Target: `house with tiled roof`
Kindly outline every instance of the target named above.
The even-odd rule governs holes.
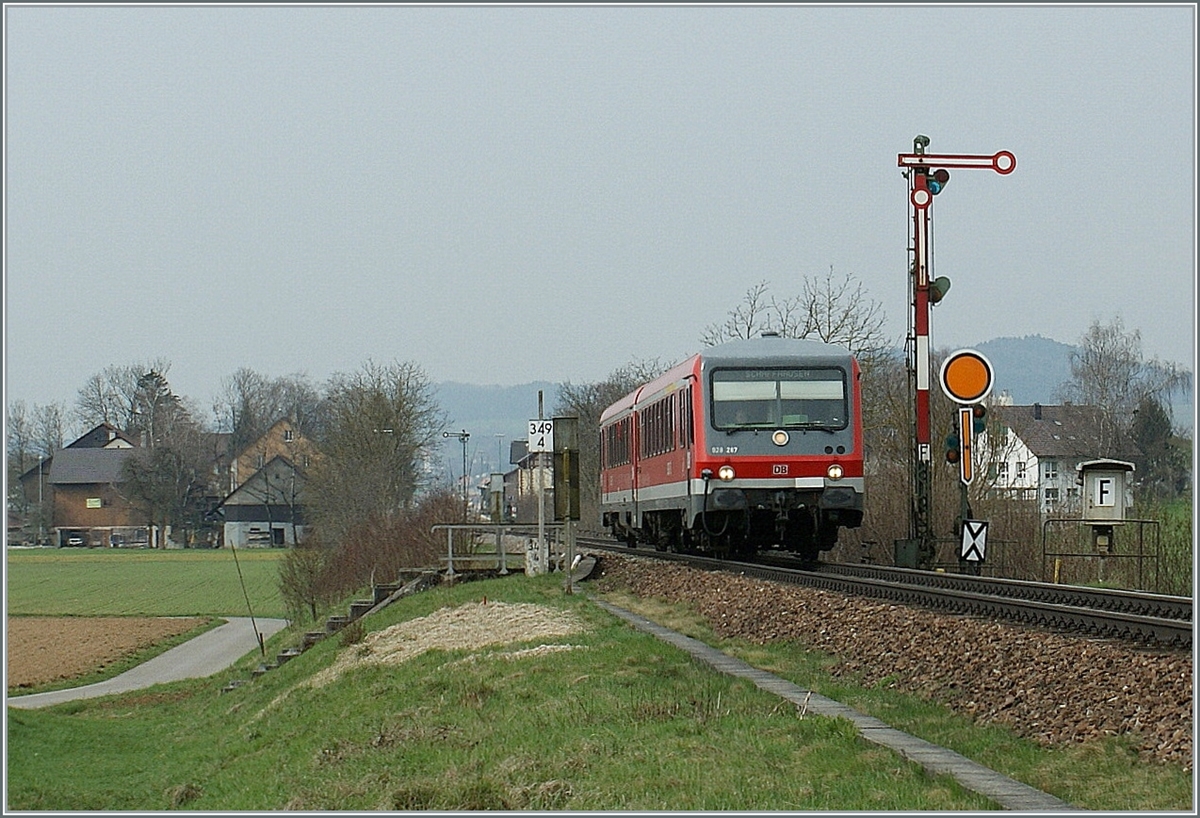
[[[104,422],[95,427],[69,444],[65,448],[132,448],[138,446],[139,442],[135,440],[111,424]]]
[[[319,455],[314,445],[298,431],[292,419],[284,418],[276,422],[259,438],[231,457],[228,470],[228,491],[210,516],[223,524],[223,542],[233,547],[294,545],[303,538],[305,513],[304,504],[305,471]]]
[[[985,469],[989,488],[1013,497],[1037,502],[1042,514],[1059,516],[1078,512],[1080,508],[1080,486],[1077,481],[1077,469],[1080,463],[1104,458],[1130,462],[1137,468],[1144,463],[1144,455],[1131,438],[1112,429],[1098,407],[1067,404],[1059,405],[1012,405],[1001,402],[990,408],[986,431],[976,439],[975,450]]]
[[[142,542],[147,535],[145,527],[137,524],[131,505],[120,497],[116,487],[123,481],[121,476],[125,461],[138,446],[138,442],[109,423],[100,423],[27,471],[19,478],[25,500],[35,511],[30,517],[42,519],[47,530],[41,532],[52,544],[68,545],[112,544],[115,529],[117,544],[134,537]]]
[[[315,446],[302,434],[298,431],[294,422],[286,417],[275,422],[268,430],[252,443],[233,455],[228,470],[229,482],[227,491],[231,493],[248,480],[275,457],[282,456],[302,469],[309,467],[317,452]]]
[[[55,544],[97,547],[152,544],[152,533],[143,513],[139,511],[121,491],[125,478],[126,463],[132,458],[144,456],[145,450],[138,447],[98,448],[79,448],[67,447],[56,452],[52,458],[47,481],[53,495],[53,535]]]

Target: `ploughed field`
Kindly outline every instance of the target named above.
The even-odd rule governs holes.
[[[722,573],[711,573],[673,564],[603,553],[603,583],[613,583],[638,596],[691,604],[721,637],[740,638],[756,644],[787,639],[838,657],[834,675],[854,675],[865,686],[886,685],[935,699],[982,722],[1001,723],[1015,733],[1047,745],[1083,741],[1103,735],[1127,735],[1144,757],[1193,767],[1193,665],[1191,652],[1143,649],[1115,641],[1041,631],[1022,626],[942,614],[809,588],[783,585]]]
[[[7,618],[7,686],[10,693],[20,695],[24,689],[70,680],[97,671],[147,648],[192,630],[207,621],[202,617],[52,617],[29,616]]]

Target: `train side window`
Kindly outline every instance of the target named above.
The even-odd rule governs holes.
[[[675,415],[676,395],[672,394],[664,403],[664,419],[665,423],[664,450],[668,451],[672,451],[677,448],[675,431]]]
[[[631,441],[632,417],[627,417],[616,422],[604,430],[601,443],[601,455],[604,468],[609,468],[629,464],[631,460]]]

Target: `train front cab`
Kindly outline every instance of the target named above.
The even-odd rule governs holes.
[[[836,544],[839,528],[860,526],[863,513],[863,487],[861,398],[858,365],[846,350],[817,342],[767,337],[710,348],[702,357],[700,400],[696,408],[698,439],[688,527],[708,551],[739,553],[777,546],[813,559]]]

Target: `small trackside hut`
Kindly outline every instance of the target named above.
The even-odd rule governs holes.
[[[839,529],[861,526],[864,503],[861,397],[859,365],[847,349],[815,341],[767,335],[715,345],[689,358],[610,406],[600,417],[600,502],[602,523],[615,537],[631,544],[648,543],[661,550],[696,550],[723,556],[748,555],[760,549],[781,548],[813,561],[836,543]]]

